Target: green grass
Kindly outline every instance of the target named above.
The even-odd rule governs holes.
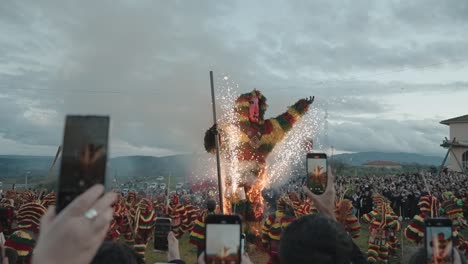
[[[401,245],[397,252],[397,255],[391,257],[389,263],[397,264],[398,263],[407,263],[412,254],[419,248],[414,244],[405,239],[403,233],[399,231],[398,236]],[[180,240],[179,244],[180,248],[181,258],[187,263],[192,264],[197,263],[196,256],[197,251],[195,246],[191,245],[189,242],[189,235],[185,234]],[[263,264],[267,262],[268,258],[267,254],[257,249],[255,245],[251,245],[247,244],[247,251],[253,263]],[[157,262],[167,262],[166,253],[155,253],[152,247],[152,243],[149,243],[146,252],[146,264],[153,264]],[[367,251],[369,234],[368,231],[369,226],[366,224],[362,224],[361,231],[361,236],[354,241],[365,255]],[[463,230],[463,235],[468,238],[468,230]],[[403,228],[408,224],[405,221]]]

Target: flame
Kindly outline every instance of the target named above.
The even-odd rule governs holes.
[[[255,219],[261,219],[263,216],[264,206],[264,200],[262,195],[262,191],[264,188],[266,184],[266,171],[267,170],[263,169],[259,172],[259,176],[257,180],[247,193],[246,193],[249,201],[253,203],[256,207],[254,210]]]

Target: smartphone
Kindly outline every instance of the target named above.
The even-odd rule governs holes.
[[[324,193],[327,187],[328,175],[328,166],[327,155],[324,153],[308,153],[306,157],[307,163],[306,161],[307,173],[307,186],[312,193],[319,195]]]
[[[241,264],[241,232],[242,223],[240,217],[236,215],[209,215],[206,220],[205,235],[205,262],[211,264]]]
[[[245,252],[245,242],[246,236],[243,232],[241,235],[241,245],[240,243],[241,254],[242,256]]]
[[[63,148],[58,186],[56,210],[58,214],[62,210],[79,195],[95,184],[105,184],[105,179],[108,148],[109,126],[110,120],[108,116],[70,116],[66,117],[63,142]]]
[[[171,219],[169,218],[162,218],[158,217],[155,221],[154,240],[154,248],[155,250],[166,251],[168,250],[168,240],[167,238],[168,234],[171,230]]]
[[[429,218],[425,220],[425,244],[427,264],[448,263],[453,263],[454,259],[453,239],[452,234],[452,221],[448,218]]]

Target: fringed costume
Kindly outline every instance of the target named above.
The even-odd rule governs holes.
[[[195,222],[198,217],[199,213],[199,209],[192,205],[189,199],[189,198],[186,197],[184,200],[184,205],[186,213],[186,220],[184,221],[185,223],[183,228],[185,232],[191,232]]]
[[[375,263],[387,263],[389,256],[391,231],[396,232],[399,230],[400,226],[398,219],[390,210],[384,197],[377,195],[373,196],[374,209],[367,214],[363,215],[362,220],[366,223],[370,223],[369,232],[368,262]]]
[[[425,226],[424,221],[426,218],[430,218],[439,217],[440,203],[436,197],[431,195],[425,195],[420,198],[418,205],[420,212],[419,214],[415,215],[408,225],[405,230],[405,236],[408,240],[413,242],[419,244],[424,242],[424,238]]]
[[[284,195],[279,198],[277,205],[277,211],[273,214],[269,215],[264,224],[262,230],[262,244],[267,248],[270,258],[268,264],[279,264],[279,243],[281,235],[284,229],[292,222],[296,219],[296,217],[293,206],[292,202],[288,196]]]
[[[353,206],[351,201],[347,199],[344,199],[337,203],[335,213],[337,221],[342,224],[342,225],[352,238],[358,238],[360,235],[361,226],[357,218],[353,213]]]
[[[5,247],[9,247],[17,251],[18,257],[17,263],[30,263],[33,251],[39,232],[40,220],[42,216],[46,213],[46,208],[39,203],[35,202],[30,202],[22,205],[18,211],[17,216],[18,225],[17,226],[17,230],[12,233],[5,243]]]
[[[308,111],[309,107],[313,100],[312,99],[302,99],[288,109],[288,111],[275,118],[265,120],[264,117],[267,106],[266,99],[259,90],[253,90],[252,92],[241,95],[236,101],[234,110],[238,120],[232,124],[220,124],[218,128],[220,135],[220,148],[223,156],[228,159],[237,159],[239,162],[239,170],[237,173],[242,176],[239,183],[232,183],[231,179],[226,180],[226,184],[227,193],[236,192],[231,190],[235,184],[244,189],[248,201],[248,205],[243,213],[244,217],[247,221],[260,221],[263,216],[263,201],[262,192],[265,181],[266,169],[266,159],[272,151],[276,144],[280,142],[291,129],[296,122]],[[213,127],[206,132],[204,140],[205,149],[211,153],[215,153],[215,133],[216,129]],[[229,200],[225,201],[227,211],[231,208]],[[231,141],[236,139],[236,143]],[[231,156],[235,153],[236,156]]]
[[[172,230],[178,239],[187,231],[184,229],[187,225],[187,213],[185,209],[184,205],[179,202],[179,198],[176,194],[172,198],[168,208],[169,214],[169,218],[173,219],[171,220]]]
[[[14,200],[12,199],[3,198],[0,202],[0,209],[1,207],[3,211],[4,209],[4,215],[0,222],[0,232],[2,232],[4,236],[9,236],[12,232],[12,227],[13,219],[14,221],[16,215],[15,212],[14,204]]]
[[[464,217],[463,210],[463,201],[455,196],[452,192],[446,192],[442,194],[441,212],[441,216],[450,218],[452,221],[452,225],[453,233],[452,233],[454,244],[458,249],[466,253],[468,252],[468,242],[464,238],[460,230],[462,227],[466,227],[466,221]]]
[[[141,256],[144,261],[145,258],[145,251],[148,243],[154,232],[155,223],[155,219],[156,215],[153,209],[150,201],[146,199],[141,199],[137,206],[135,213],[132,218],[133,219],[135,234],[135,241],[134,248],[136,253]]]
[[[45,195],[42,200],[41,203],[45,208],[48,208],[50,206],[54,206],[56,203],[56,193],[50,193],[46,195]]]

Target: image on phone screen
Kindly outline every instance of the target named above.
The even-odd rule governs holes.
[[[167,238],[168,234],[171,230],[171,219],[167,218],[157,218],[155,223],[154,240],[154,249],[162,251],[167,251],[168,249],[168,242]]]
[[[426,226],[426,244],[427,264],[441,264],[445,263],[449,264],[453,263],[453,249],[452,230],[451,226]]]
[[[307,174],[308,178],[307,183],[308,187],[312,193],[317,194],[321,194],[325,192],[327,185],[327,159],[325,154],[319,154],[309,153],[307,156]]]
[[[69,204],[72,200],[95,184],[105,184],[109,127],[109,117],[101,116],[67,116],[65,125],[62,156],[58,188],[57,206],[56,209],[58,213]]]
[[[207,264],[236,264],[240,263],[240,240],[241,242],[240,233],[240,224],[206,224],[206,254]]]

